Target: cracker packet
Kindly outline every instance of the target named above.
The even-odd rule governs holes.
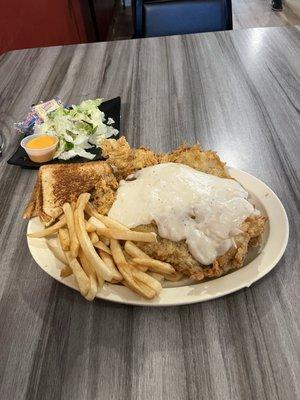
[[[44,120],[45,117],[48,112],[53,111],[59,107],[64,105],[60,99],[56,97],[56,98],[45,102],[41,102],[36,105],[32,106],[29,112],[24,120],[15,124],[16,130],[22,133],[25,133],[33,129],[35,124],[41,124]]]

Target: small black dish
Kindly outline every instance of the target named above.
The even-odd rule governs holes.
[[[84,162],[95,161],[103,159],[101,149],[94,147],[86,151],[95,154],[94,160],[90,160],[77,156],[69,160],[61,160],[57,159],[44,163],[36,163],[30,160],[26,153],[26,151],[19,145],[17,149],[11,158],[6,163],[20,166],[24,168],[37,169],[42,165],[46,164],[61,163],[77,163]],[[104,112],[106,119],[111,118],[115,121],[112,125],[115,128],[120,132],[120,123],[121,101],[120,96],[115,98],[104,102],[99,106],[100,110]],[[33,130],[29,130],[19,139],[21,140],[25,137],[30,135],[34,133]],[[112,137],[114,138],[118,138],[120,134]]]

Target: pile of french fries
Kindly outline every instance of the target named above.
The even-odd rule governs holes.
[[[156,234],[152,232],[139,232],[131,230],[118,222],[106,216],[99,214],[89,201],[90,193],[82,193],[75,204],[65,203],[63,207],[63,213],[58,221],[51,226],[41,231],[29,234],[30,238],[48,238],[47,243],[53,253],[63,264],[59,274],[63,278],[73,274],[78,284],[79,290],[83,297],[90,301],[94,299],[97,293],[103,286],[105,281],[114,284],[121,284],[147,299],[152,299],[160,294],[164,280],[177,281],[182,278],[182,274],[176,271],[170,264],[151,258],[138,247],[133,242],[156,242]]]

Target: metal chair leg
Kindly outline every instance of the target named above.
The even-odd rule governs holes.
[[[282,0],[272,0],[272,10],[275,11],[282,11],[283,9],[282,4]]]

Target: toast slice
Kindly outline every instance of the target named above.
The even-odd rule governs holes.
[[[100,161],[95,162],[67,164],[51,164],[40,167],[33,194],[30,201],[23,214],[23,218],[30,218],[35,216],[39,216],[41,220],[45,225],[49,225],[63,213],[62,207],[65,202],[75,202],[80,194],[86,192],[94,193],[100,182],[115,179],[111,168],[106,162]]]

